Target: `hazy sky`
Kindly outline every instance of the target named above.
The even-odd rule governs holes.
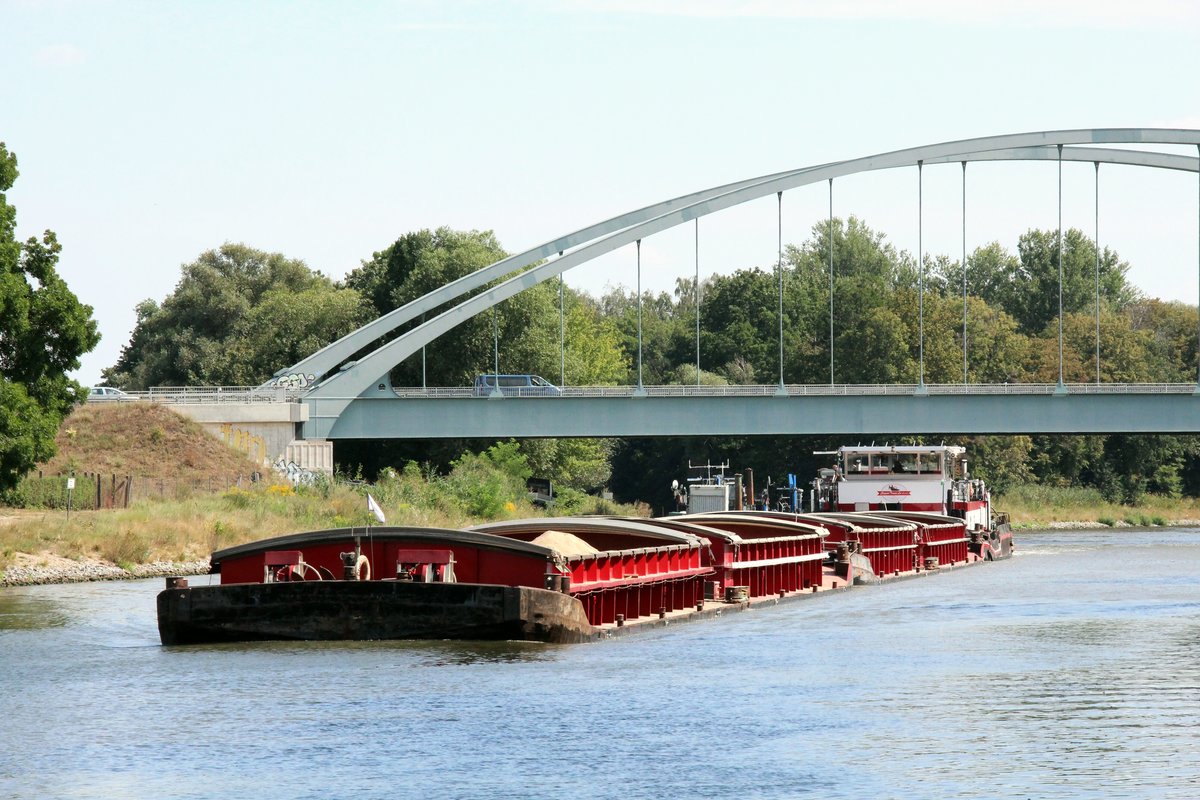
[[[177,285],[180,265],[229,240],[284,254],[338,279],[403,233],[426,227],[494,230],[507,250],[521,250],[610,216],[683,193],[766,173],[947,140],[1025,131],[1096,127],[1200,127],[1200,4],[1185,0],[1033,2],[702,0],[467,2],[73,2],[0,0],[0,138],[18,155],[21,176],[10,194],[22,239],[53,228],[63,245],[60,272],[83,301],[94,306],[104,340],[76,376],[91,384],[127,343],[141,299],[162,300]],[[1131,278],[1151,295],[1197,302],[1197,178],[1109,166],[1101,170],[1100,239],[1132,264]],[[1020,232],[1057,225],[1057,172],[1044,165],[980,164],[968,168],[967,247],[997,240],[1014,251]],[[906,169],[836,181],[834,214],[857,214],[902,250],[917,251],[916,170]],[[770,197],[701,221],[701,273],[774,263],[776,202]],[[924,250],[958,257],[962,250],[961,168],[952,165],[925,169]],[[643,242],[643,286],[659,291],[694,273],[693,231],[689,225]],[[828,210],[827,187],[821,184],[784,195],[784,240],[800,244]],[[1086,163],[1064,169],[1064,223],[1093,234],[1093,167]],[[636,280],[631,248],[568,273],[567,284],[594,292]]]

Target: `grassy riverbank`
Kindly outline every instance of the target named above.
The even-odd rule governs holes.
[[[0,509],[0,573],[13,568],[71,570],[72,564],[95,571],[97,565],[133,573],[150,565],[203,563],[213,550],[269,536],[305,530],[368,524],[362,487],[328,484],[300,489],[281,483],[195,495],[178,500],[147,501],[125,510],[73,512],[68,519],[65,511]],[[996,508],[1010,512],[1016,528],[1030,530],[1070,525],[1151,527],[1155,525],[1200,524],[1200,501],[1147,496],[1146,504],[1132,508],[1106,503],[1094,490],[1022,486],[995,500]],[[522,502],[505,501],[497,514],[472,514],[449,485],[411,474],[395,476],[373,488],[391,524],[463,528],[491,518],[533,516],[542,512]],[[644,507],[590,505],[576,510],[580,513],[647,513]],[[110,569],[103,576],[120,575]]]
[[[1106,502],[1098,490],[1074,487],[1049,487],[1037,485],[1024,485],[1016,487],[1006,494],[995,498],[993,502],[994,508],[1010,513],[1015,529],[1041,529],[1072,524],[1089,524],[1095,527],[1115,527],[1126,526],[1143,527],[1194,524],[1200,526],[1200,498],[1171,498],[1146,494],[1143,503],[1133,507]]]
[[[212,551],[265,537],[307,530],[377,524],[367,511],[364,488],[327,482],[313,487],[294,487],[285,483],[231,489],[216,493],[200,493],[176,500],[146,500],[128,509],[74,512],[68,517],[64,510],[0,509],[0,581],[9,569],[49,569],[67,574],[76,563],[89,574],[97,566],[116,567],[136,575],[138,566],[205,562]],[[449,479],[424,477],[413,473],[394,475],[371,489],[383,509],[389,524],[459,529],[493,519],[535,516],[543,512],[524,501],[522,494],[497,481],[489,494],[487,475],[474,474],[480,482],[468,496],[461,496]],[[646,514],[645,508],[585,498],[573,509],[574,513]]]

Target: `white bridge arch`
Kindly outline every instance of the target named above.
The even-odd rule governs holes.
[[[317,384],[305,394],[305,401],[321,408],[319,416],[330,420],[355,398],[370,395],[390,370],[454,327],[519,293],[607,253],[673,227],[737,205],[791,189],[869,171],[955,162],[1054,160],[1126,165],[1193,172],[1200,172],[1200,158],[1129,147],[1133,145],[1188,145],[1200,148],[1200,130],[1118,128],[1034,132],[978,138],[929,145],[771,174],[691,193],[632,211],[565,235],[499,261],[437,289],[377,319],[288,368],[279,371],[271,383],[287,381],[290,376],[311,376]],[[514,271],[523,270],[511,278],[451,307],[336,372],[337,366],[396,328]],[[524,268],[542,259],[549,259],[529,269]]]

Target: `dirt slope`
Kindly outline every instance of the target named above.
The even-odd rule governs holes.
[[[77,408],[63,423],[56,438],[58,453],[50,462],[39,467],[45,474],[96,472],[103,474],[153,476],[164,479],[222,480],[263,470],[247,457],[208,434],[196,423],[173,412],[166,406],[143,402],[113,403],[87,403]]]

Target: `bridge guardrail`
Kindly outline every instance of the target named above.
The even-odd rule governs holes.
[[[788,396],[915,396],[920,388],[917,384],[791,384],[783,386]],[[764,385],[648,385],[643,387],[646,397],[666,397],[777,396],[779,388],[777,384]],[[1057,383],[1032,384],[1012,383],[1003,384],[926,384],[924,388],[928,395],[1052,395],[1061,391]],[[1098,384],[1064,384],[1067,394],[1191,394],[1196,392],[1198,384],[1152,383],[1120,384],[1106,383]],[[477,397],[471,387],[396,387],[395,396],[406,398],[456,398]],[[560,394],[551,397],[633,397],[638,389],[635,385],[588,387],[563,387]],[[532,388],[503,389],[504,397],[547,397],[543,390]]]
[[[127,392],[125,398],[168,404],[274,403],[300,401],[306,389],[273,387],[232,387],[158,387],[145,391]],[[821,396],[915,396],[919,388],[917,384],[790,384],[784,386],[788,397]],[[645,395],[649,397],[672,397],[777,396],[779,385],[674,385],[644,385]],[[1082,383],[1063,385],[1068,395],[1192,394],[1197,392],[1197,383]],[[1057,383],[1011,384],[925,384],[924,391],[929,395],[1053,395],[1061,390]],[[505,398],[535,397],[541,399],[555,399],[559,397],[628,398],[635,396],[637,386],[563,387],[558,395],[547,395],[542,387],[515,387],[502,390]],[[394,397],[417,399],[489,399],[475,394],[473,387],[397,387],[393,389]]]
[[[283,402],[294,402],[304,395],[304,389],[223,386],[221,387],[155,387],[145,391],[129,391],[125,396],[131,400],[140,400],[168,404],[274,403]]]

